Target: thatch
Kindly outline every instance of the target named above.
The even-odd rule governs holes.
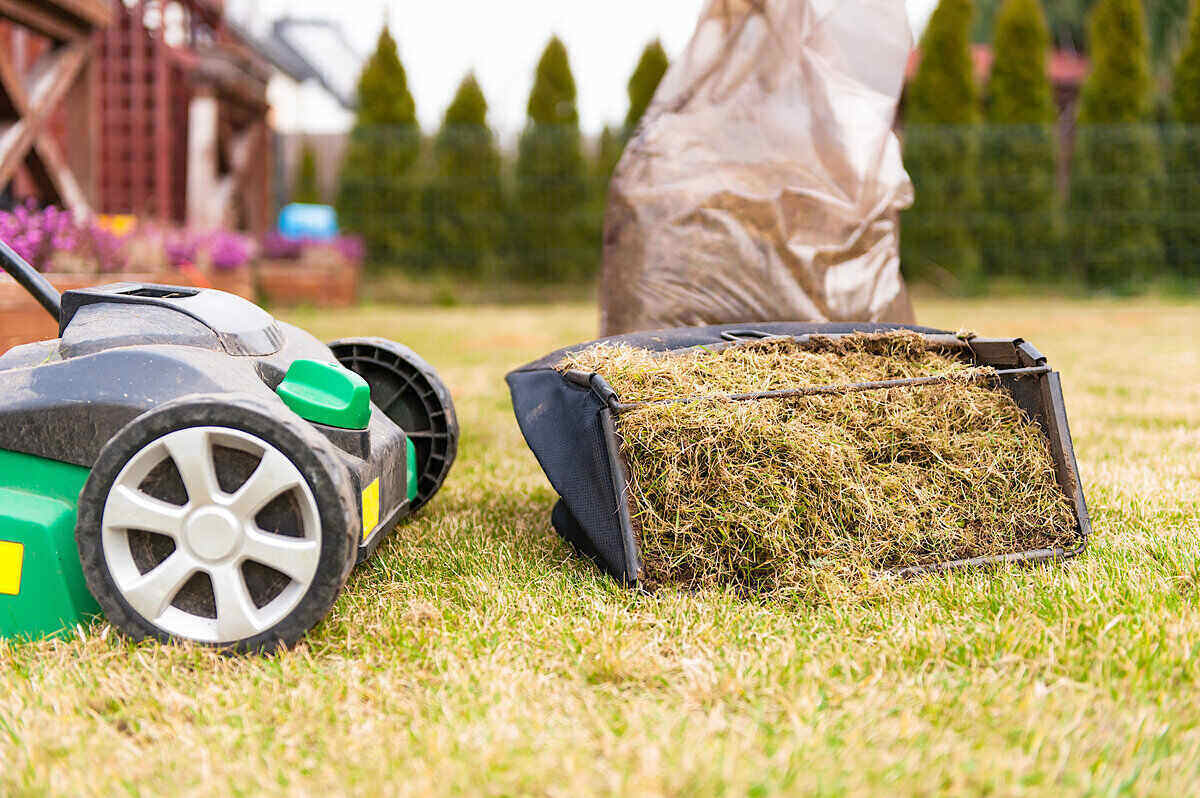
[[[811,582],[816,571],[860,568],[879,571],[967,558],[1071,545],[1077,533],[1070,505],[1056,482],[1047,442],[1039,427],[1022,413],[1010,396],[989,381],[971,382],[979,371],[949,352],[931,350],[920,335],[905,332],[800,342],[782,339],[663,354],[622,346],[600,346],[569,357],[560,368],[601,373],[626,402],[654,400],[947,374],[957,378],[944,384],[842,395],[733,402],[722,398],[641,407],[621,413],[618,425],[631,482],[631,513],[642,553],[645,583],[652,585],[737,586],[756,591],[794,588]]]

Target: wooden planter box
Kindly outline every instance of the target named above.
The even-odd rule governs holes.
[[[199,287],[208,287],[236,294],[253,301],[257,298],[252,271],[248,268],[229,272],[214,272],[194,277],[178,271],[167,271],[156,273],[120,273],[97,275],[70,275],[52,274],[46,276],[59,292],[118,282],[139,282],[186,286],[195,286],[199,283],[208,283]],[[58,332],[57,325],[47,312],[8,275],[0,273],[0,353],[16,345],[55,338]]]
[[[264,260],[257,263],[256,271],[258,288],[265,301],[273,305],[286,306],[308,305],[316,307],[329,308],[353,306],[357,301],[362,269],[361,265],[338,259],[332,259],[327,261],[281,260]]]
[[[0,273],[0,354],[16,345],[58,337],[58,325],[42,307],[14,280],[6,274]],[[47,275],[51,283],[60,291],[87,287],[95,282],[95,278],[70,275]]]

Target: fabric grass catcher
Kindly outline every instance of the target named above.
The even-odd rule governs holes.
[[[734,586],[752,593],[794,588],[815,574],[858,569],[908,575],[1004,562],[1057,560],[1082,552],[1090,532],[1058,376],[1034,347],[1021,339],[964,338],[932,329],[878,324],[763,323],[677,329],[612,337],[560,350],[507,375],[521,430],[559,496],[551,519],[560,536],[629,586]]]

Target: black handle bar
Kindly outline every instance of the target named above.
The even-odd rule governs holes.
[[[6,271],[40,303],[57,321],[61,321],[61,295],[47,279],[4,242],[0,240],[0,266]]]

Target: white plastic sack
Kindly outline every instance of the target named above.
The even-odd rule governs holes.
[[[619,164],[612,182],[606,219],[601,295],[603,335],[682,325],[767,321],[914,321],[912,308],[899,270],[899,212],[912,203],[912,185],[902,165],[899,143],[892,129],[912,37],[903,0],[711,0],[685,53],[668,71],[643,122]]]

